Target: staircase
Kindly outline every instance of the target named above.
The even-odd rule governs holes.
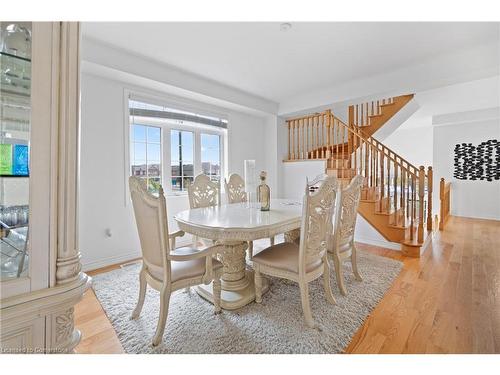
[[[326,174],[336,176],[345,187],[356,174],[364,176],[364,184],[358,213],[367,221],[388,241],[400,243],[402,252],[408,256],[419,257],[429,244],[432,231],[432,168],[417,167],[387,147],[372,136],[383,127],[406,105],[411,101],[414,95],[405,95],[349,106],[349,126],[328,110],[324,112],[287,120],[288,132],[288,161],[325,160]]]

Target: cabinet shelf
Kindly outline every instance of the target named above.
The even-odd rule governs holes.
[[[0,61],[1,73],[0,90],[2,94],[14,96],[28,97],[30,96],[31,82],[31,60],[26,58],[14,55],[1,51],[0,52]]]
[[[23,57],[11,54],[4,51],[0,51],[0,55],[19,60],[26,62],[31,63],[31,59],[30,59]]]

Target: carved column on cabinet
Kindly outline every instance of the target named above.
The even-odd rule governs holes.
[[[77,198],[78,176],[79,116],[80,81],[79,76],[79,46],[80,36],[79,23],[67,22],[62,22],[60,30],[59,86],[58,156],[57,165],[58,169],[57,198],[57,250],[56,270],[55,274],[56,284],[63,284],[71,282],[77,279],[81,271],[80,254],[78,249],[77,228]]]
[[[76,22],[61,22],[59,35],[58,84],[58,122],[57,130],[58,150],[54,167],[57,168],[57,179],[53,191],[53,197],[57,205],[54,209],[56,213],[57,221],[54,236],[58,241],[54,246],[56,250],[55,269],[51,282],[57,287],[65,287],[72,296],[51,313],[48,324],[48,352],[72,352],[80,340],[81,334],[74,326],[74,306],[81,298],[85,290],[90,284],[90,279],[81,270],[80,255],[78,243],[77,221],[78,209],[77,205],[78,199],[79,146],[80,92],[80,57],[79,53],[80,37],[80,25]]]

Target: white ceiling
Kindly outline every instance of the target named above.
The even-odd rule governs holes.
[[[280,23],[118,23],[107,22],[103,23],[84,23],[83,36],[100,41],[148,58],[153,59],[279,103],[286,98],[353,80],[378,74],[421,62],[460,49],[499,40],[499,23],[292,23],[292,28],[286,32],[280,31]]]

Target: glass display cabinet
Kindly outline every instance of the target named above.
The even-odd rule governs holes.
[[[1,94],[0,109],[0,256],[0,280],[25,277],[29,268],[28,240],[29,216],[29,158],[31,103],[31,23],[1,23],[0,28],[1,32],[0,47],[0,90]]]
[[[0,22],[0,353],[65,352],[72,351],[81,338],[73,323],[73,307],[81,298],[91,280],[81,271],[76,231],[77,201],[79,110],[79,24],[62,22],[13,22]]]

